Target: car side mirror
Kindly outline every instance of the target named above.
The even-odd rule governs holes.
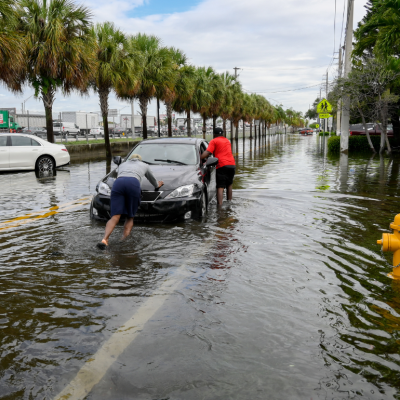
[[[213,157],[209,157],[207,161],[206,162],[205,166],[208,167],[216,166],[217,165],[219,160],[218,159],[218,158]]]
[[[119,165],[122,163],[122,157],[120,156],[114,156],[113,159],[114,164]]]

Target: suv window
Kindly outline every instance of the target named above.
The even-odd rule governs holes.
[[[34,146],[41,146],[41,144],[35,140],[31,138],[31,145]]]
[[[0,145],[1,147],[6,146],[7,146],[7,140],[8,136],[2,135],[0,135]]]

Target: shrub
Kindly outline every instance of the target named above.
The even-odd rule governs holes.
[[[329,136],[329,132],[321,132],[320,131],[319,136]]]
[[[349,152],[372,152],[369,146],[368,141],[366,136],[349,136]],[[333,136],[328,139],[328,151],[332,153],[340,153],[340,136]],[[376,151],[380,150],[379,149],[380,143],[380,136],[371,136],[371,140],[373,144]],[[389,138],[389,143],[393,146],[393,138]]]

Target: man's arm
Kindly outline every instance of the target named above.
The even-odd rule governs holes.
[[[202,153],[201,158],[202,161],[204,158],[210,157],[209,156],[213,154],[209,151],[207,150],[206,150]]]

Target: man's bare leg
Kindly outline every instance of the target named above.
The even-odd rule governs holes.
[[[108,241],[111,234],[115,228],[115,227],[118,223],[120,219],[121,215],[115,215],[107,222],[105,230],[105,235],[101,242],[107,246],[108,246]]]
[[[217,203],[218,205],[222,205],[223,203],[223,196],[224,188],[217,188]]]
[[[128,218],[125,223],[124,225],[124,229],[123,233],[122,240],[126,239],[130,234],[134,224],[134,218]]]
[[[227,194],[227,199],[228,201],[232,200],[232,185],[228,186],[226,196]]]

